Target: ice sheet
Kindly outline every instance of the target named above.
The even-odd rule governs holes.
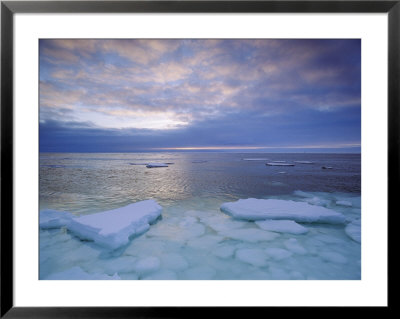
[[[163,208],[153,200],[146,200],[138,202],[119,208],[108,211],[82,216],[72,219],[68,225],[68,229],[79,237],[83,239],[91,240],[100,245],[111,249],[115,249],[127,244],[131,236],[136,235],[140,235],[149,229],[151,223],[154,223],[160,216]]]
[[[342,214],[330,209],[324,207],[312,205],[302,202],[298,202],[290,200],[264,199],[258,199],[251,198],[247,199],[241,199],[235,202],[225,203],[220,207],[221,211],[237,219],[251,220],[255,220],[278,219],[276,220],[287,219],[298,222],[315,223],[325,223],[340,224],[345,222],[345,218]]]

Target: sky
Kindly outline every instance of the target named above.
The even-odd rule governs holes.
[[[182,151],[314,152],[361,152],[361,41],[356,39],[138,39],[89,40],[85,39],[41,39],[39,43],[40,77],[39,147],[41,152],[105,152]]]

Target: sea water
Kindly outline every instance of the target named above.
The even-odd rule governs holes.
[[[257,153],[178,152],[150,153],[40,153],[40,210],[49,209],[70,212],[77,216],[105,211],[148,199],[154,199],[163,207],[162,216],[147,232],[131,240],[129,245],[113,251],[106,250],[89,241],[81,240],[65,228],[40,230],[39,269],[41,279],[196,279],[234,280],[239,279],[361,279],[361,244],[348,236],[345,230],[346,225],[316,224],[301,224],[310,230],[305,234],[274,233],[270,238],[251,235],[263,231],[255,222],[234,220],[220,211],[221,204],[248,198],[267,199],[271,198],[300,201],[329,208],[345,215],[347,224],[361,219],[361,154]],[[147,168],[146,163],[167,163],[168,167]],[[269,162],[292,163],[296,166],[266,166]]]

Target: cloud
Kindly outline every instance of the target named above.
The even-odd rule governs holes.
[[[259,139],[256,134],[274,134],[273,130],[263,129],[267,119],[270,127],[275,127],[274,123],[288,116],[294,116],[299,119],[309,112],[328,113],[334,118],[338,113],[360,111],[361,101],[361,49],[359,40],[153,40],[61,40],[40,40],[40,120],[44,123],[87,123],[89,130],[114,129],[119,132],[123,130],[148,130],[153,133],[164,129],[172,139],[173,133],[180,137],[175,141],[184,141],[183,134],[199,138],[204,135],[203,145],[211,137],[202,130],[208,128],[220,143],[229,143],[229,138],[250,144]],[[228,125],[229,121],[239,121],[251,128],[248,134],[242,134],[250,129],[240,124],[240,130]],[[309,124],[311,130],[319,126],[323,117],[315,117],[318,121]],[[288,131],[295,132],[296,123],[286,127]],[[295,134],[285,134],[286,139],[298,139]],[[356,120],[348,126],[360,129]],[[216,123],[221,132],[217,134],[217,129],[211,123]]]

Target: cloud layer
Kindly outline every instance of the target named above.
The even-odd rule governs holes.
[[[361,105],[360,97],[361,77],[361,40],[40,40],[40,141],[41,151],[82,151],[90,145],[97,145],[96,150],[130,151],[162,148],[203,147],[295,147],[299,145],[311,146],[360,145]]]

